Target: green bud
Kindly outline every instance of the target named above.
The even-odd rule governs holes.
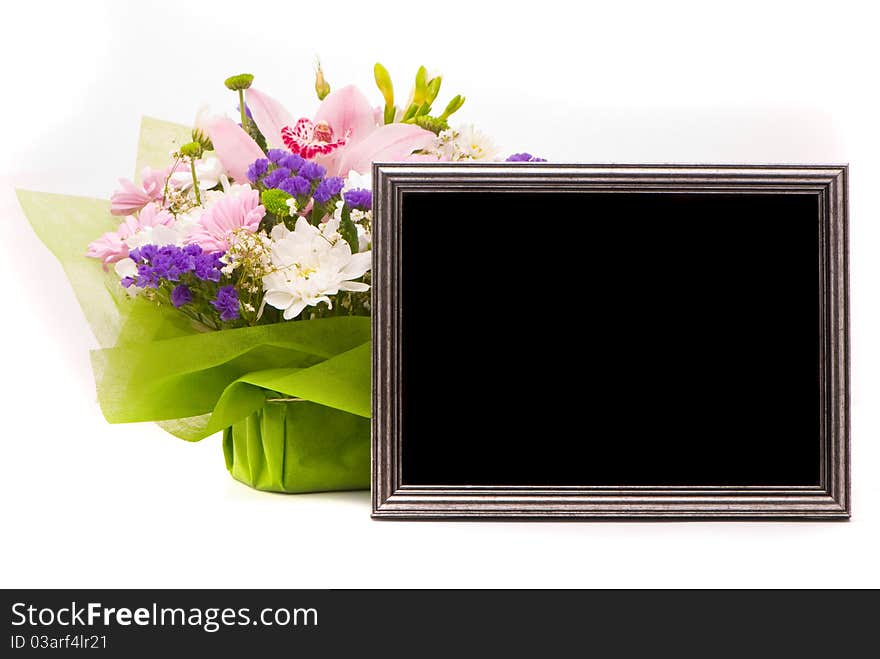
[[[436,98],[439,92],[442,80],[441,76],[438,76],[428,81],[427,86],[427,94],[426,103],[432,104]]]
[[[267,189],[262,192],[261,197],[261,202],[268,213],[278,216],[285,217],[290,215],[290,208],[286,202],[293,196],[279,189]]]
[[[383,118],[385,124],[389,124],[394,122],[395,115],[397,110],[396,106],[390,106],[386,105],[384,110],[384,114]]]
[[[416,116],[422,116],[427,115],[430,111],[431,107],[429,103],[423,102],[416,112]]]
[[[382,64],[377,62],[374,66],[374,75],[377,86],[382,94],[386,104],[386,107],[394,105],[394,98],[393,85],[389,74],[387,70]]]
[[[446,108],[439,118],[444,120],[446,119],[462,107],[465,101],[465,96],[457,95],[447,104]]]
[[[315,90],[319,100],[324,100],[331,90],[329,83],[325,80],[319,59],[316,63],[316,69]]]
[[[424,129],[432,132],[438,134],[442,131],[450,128],[446,120],[425,115],[424,115],[414,117],[414,118],[412,123]]]
[[[418,110],[420,106],[414,103],[408,107],[401,120],[403,122],[410,122],[415,117]]]
[[[181,155],[194,159],[200,158],[203,152],[203,148],[201,142],[195,141],[182,145],[179,150]]]
[[[208,135],[200,129],[194,128],[191,133],[192,140],[200,144],[204,151],[213,151],[214,149],[213,145]]]
[[[421,104],[426,101],[428,92],[427,89],[427,71],[424,66],[420,66],[416,74],[415,81],[415,86],[413,98],[413,103]]]
[[[224,84],[229,89],[235,91],[239,91],[247,89],[251,86],[254,78],[253,74],[237,74],[239,75],[232,76],[226,79]]]

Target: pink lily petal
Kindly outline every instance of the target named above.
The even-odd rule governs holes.
[[[337,172],[346,172],[353,170],[362,173],[369,171],[374,161],[405,161],[414,151],[428,148],[433,144],[435,135],[431,132],[411,124],[396,123],[383,126],[372,133],[365,139],[347,148],[340,157]]]
[[[336,138],[348,137],[349,144],[362,140],[378,128],[373,109],[367,99],[356,87],[350,85],[332,92],[324,99],[314,119],[315,123],[326,121],[332,129]]]
[[[247,178],[247,169],[255,160],[266,157],[264,153],[252,138],[239,126],[228,118],[217,117],[207,123],[207,132],[214,146],[215,153],[226,170],[237,183],[245,182]]]
[[[281,129],[286,126],[291,126],[295,123],[292,115],[279,103],[273,98],[254,88],[246,90],[246,103],[252,114],[255,123],[265,138],[269,147],[282,148],[284,144],[281,136]]]
[[[435,154],[413,154],[408,156],[404,160],[407,162],[438,162],[448,160]]]

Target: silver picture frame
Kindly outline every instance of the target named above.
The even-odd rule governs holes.
[[[580,518],[845,519],[850,516],[848,261],[847,165],[600,165],[525,163],[378,163],[374,165],[373,306],[372,515],[376,519],[519,518],[548,519]],[[405,193],[439,191],[579,191],[626,192],[815,194],[818,200],[820,282],[816,282],[821,318],[819,362],[820,400],[820,483],[815,486],[708,487],[556,486],[406,485],[402,480],[401,457],[401,304],[401,207]]]

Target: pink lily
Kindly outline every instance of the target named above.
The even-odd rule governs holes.
[[[243,129],[230,119],[221,117],[216,117],[207,121],[206,128],[207,132],[213,144],[215,153],[225,169],[235,181],[240,183],[247,181],[247,169],[256,160],[266,156],[257,144]]]
[[[290,113],[273,98],[254,88],[249,88],[246,92],[246,102],[256,123],[266,140],[268,147],[273,148],[279,148],[284,146],[281,132],[283,127],[294,125],[294,119]]]
[[[434,134],[410,124],[397,124],[381,125],[381,120],[362,93],[353,86],[346,86],[329,94],[322,103],[313,121],[302,119],[295,123],[291,122],[291,116],[277,101],[257,90],[248,89],[248,99],[253,98],[258,109],[250,106],[255,122],[270,144],[284,143],[292,150],[307,157],[312,157],[327,169],[329,176],[346,176],[351,169],[367,172],[374,160],[406,160],[412,152],[433,144]],[[285,141],[283,131],[288,134],[289,139]]]

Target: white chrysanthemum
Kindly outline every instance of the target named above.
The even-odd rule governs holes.
[[[478,130],[472,125],[466,125],[458,128],[455,139],[456,150],[460,156],[456,159],[474,160],[476,161],[483,160],[491,160],[498,154],[499,149],[492,139],[484,133]]]
[[[273,228],[271,236],[274,243],[271,253],[273,272],[263,277],[264,303],[283,311],[283,317],[287,320],[295,318],[308,306],[316,306],[324,301],[332,308],[331,296],[343,291],[368,291],[370,286],[362,282],[352,281],[361,277],[370,269],[372,255],[369,251],[352,254],[348,243],[338,236],[338,221],[331,220],[322,225],[322,229],[312,226],[305,218],[299,217],[292,232],[280,225]]]

